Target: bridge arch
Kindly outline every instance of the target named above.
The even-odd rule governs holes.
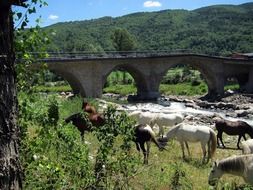
[[[203,66],[204,64],[194,60],[185,61],[185,60],[183,61],[175,62],[171,64],[168,64],[164,66],[162,71],[160,75],[161,76],[158,80],[159,84],[160,85],[162,81],[164,76],[165,76],[167,72],[173,68],[177,67],[175,66],[180,66],[184,65],[192,67],[194,70],[198,70],[201,74],[207,85],[208,89],[208,94],[211,93],[212,93],[212,89],[215,89],[216,91],[215,78],[215,73],[212,73],[212,70],[208,69],[207,66]]]
[[[142,72],[137,68],[130,64],[121,64],[113,67],[109,70],[104,73],[102,80],[102,86],[105,86],[106,81],[108,77],[113,71],[123,69],[130,74],[133,77],[135,84],[136,82],[137,94],[139,94],[143,91],[148,91],[148,82],[145,78]]]

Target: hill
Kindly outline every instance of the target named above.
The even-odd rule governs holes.
[[[163,50],[188,49],[194,52],[203,53],[213,55],[228,55],[232,52],[253,52],[253,2],[239,5],[218,5],[206,7],[190,11],[184,10],[165,10],[157,12],[144,12],[136,13],[114,18],[110,17],[105,17],[98,19],[59,23],[43,28],[50,33],[52,43],[48,47],[48,51],[111,51],[115,50],[112,44],[111,36],[116,27],[123,28],[133,35],[137,43],[137,50]]]

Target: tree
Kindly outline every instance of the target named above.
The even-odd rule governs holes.
[[[113,44],[113,45],[117,52],[118,51],[120,52],[125,51],[131,51],[135,49],[136,47],[136,42],[134,38],[126,29],[118,28],[116,29],[115,29],[111,37]],[[123,84],[125,84],[127,83],[126,78],[126,73],[123,69]]]
[[[16,82],[17,76],[15,70],[15,57],[16,59],[14,48],[14,32],[13,13],[11,9],[11,5],[23,6],[27,8],[27,11],[23,17],[22,13],[17,13],[17,17],[20,19],[21,17],[21,28],[23,29],[27,25],[28,19],[27,14],[30,14],[36,12],[35,6],[38,2],[40,7],[46,4],[43,0],[31,0],[27,4],[28,0],[6,0],[4,1],[0,1],[0,190],[11,189],[22,189],[22,179],[23,175],[19,158],[20,131],[17,125],[17,91]]]
[[[19,159],[19,150],[18,152],[19,144],[19,129],[16,124],[17,116],[17,103],[16,80],[16,76],[14,67],[15,55],[13,45],[13,38],[14,34],[12,13],[11,9],[11,5],[21,5],[25,1],[15,0],[9,0],[5,1],[0,1],[0,189],[22,189],[22,171]]]
[[[113,32],[112,36],[111,37],[113,44],[113,45],[117,52],[118,51],[130,51],[135,49],[136,47],[136,42],[133,36],[125,29],[120,28],[116,28]]]

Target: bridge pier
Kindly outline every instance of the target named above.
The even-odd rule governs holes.
[[[131,101],[135,102],[133,101],[156,101],[158,97],[159,98],[160,97],[160,93],[158,92],[151,91],[147,92],[140,92],[136,94],[138,95],[129,95],[127,100],[131,102]]]
[[[211,98],[213,98],[224,95],[225,78],[224,77],[223,73],[219,73],[218,75],[217,73],[210,84],[209,89],[208,87],[208,92],[207,96]]]
[[[248,76],[248,80],[244,88],[245,88],[245,92],[248,93],[253,93],[253,68],[250,68],[250,70]]]

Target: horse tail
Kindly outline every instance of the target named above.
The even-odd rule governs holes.
[[[253,126],[246,122],[244,122],[246,126],[246,130],[248,134],[249,134],[252,139],[253,137]]]
[[[210,155],[212,159],[214,155],[216,150],[217,144],[217,140],[215,132],[210,128],[210,130],[209,128],[210,136],[209,143],[211,140],[211,153],[210,151],[211,155]]]

